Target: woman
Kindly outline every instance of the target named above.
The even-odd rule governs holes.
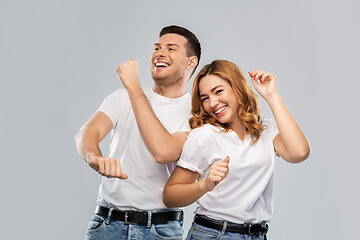
[[[261,70],[249,72],[255,89],[268,103],[276,120],[262,120],[260,116],[260,108],[256,94],[252,91],[246,79],[240,69],[233,63],[223,60],[216,60],[204,67],[199,73],[194,81],[192,97],[192,117],[189,122],[192,129],[184,145],[182,154],[172,175],[165,186],[163,194],[163,201],[169,207],[183,207],[197,201],[199,205],[197,209],[193,224],[186,239],[266,239],[267,223],[272,217],[272,194],[275,152],[285,160],[291,163],[298,163],[306,159],[310,151],[308,142],[298,125],[285,106],[276,88],[277,79],[275,75]]]

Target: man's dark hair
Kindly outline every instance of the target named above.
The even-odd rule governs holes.
[[[187,40],[187,53],[188,57],[191,56],[196,56],[198,60],[197,66],[194,69],[192,73],[194,73],[196,69],[199,64],[201,55],[201,46],[199,41],[197,37],[192,32],[187,29],[186,28],[174,25],[164,27],[159,34],[159,38],[166,34],[177,34],[182,36],[186,38]]]

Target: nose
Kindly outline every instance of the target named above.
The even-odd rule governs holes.
[[[164,57],[165,55],[165,51],[162,47],[161,49],[158,49],[155,54],[157,58],[158,57]]]
[[[217,107],[218,103],[218,101],[216,97],[209,97],[209,107],[210,105],[211,109],[215,109]]]

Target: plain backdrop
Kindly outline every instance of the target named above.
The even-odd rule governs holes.
[[[77,155],[73,138],[78,129],[99,107],[104,97],[122,86],[115,72],[116,66],[132,57],[140,63],[140,81],[143,86],[153,86],[150,71],[150,56],[159,32],[165,25],[176,24],[188,28],[196,34],[201,41],[203,53],[200,67],[215,59],[225,59],[235,62],[244,72],[261,68],[276,74],[278,78],[278,88],[286,104],[302,128],[311,145],[311,154],[307,161],[297,165],[288,164],[280,158],[276,158],[275,183],[275,209],[273,219],[270,223],[269,239],[277,240],[332,239],[356,239],[357,235],[360,197],[358,184],[360,180],[358,171],[360,167],[359,148],[359,109],[358,105],[360,36],[359,29],[359,1],[327,1],[249,0],[145,1],[45,0],[21,1],[0,0],[0,93],[1,115],[0,121],[1,171],[0,177],[1,197],[0,239],[64,240],[83,239],[89,220],[93,213],[101,177],[96,173]],[[185,209],[185,230],[189,228],[193,215],[194,205]],[[268,107],[262,100],[263,117],[272,117]],[[100,144],[105,155],[108,151],[108,137]],[[187,87],[191,90],[192,79]]]

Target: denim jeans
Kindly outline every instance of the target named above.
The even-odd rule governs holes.
[[[85,239],[90,240],[143,240],[141,239],[148,240],[160,239],[169,240],[178,240],[182,239],[183,232],[182,225],[182,221],[170,221],[166,224],[152,224],[148,226],[146,225],[130,224],[126,224],[122,221],[112,220],[102,216],[94,215],[91,220],[89,224]]]
[[[265,235],[261,234],[257,235],[251,235],[221,231],[210,228],[205,227],[193,222],[191,227],[188,233],[186,240],[211,240],[215,239],[218,240],[230,240],[234,239],[243,240],[262,240],[266,239]],[[217,221],[218,220],[210,219],[213,221]],[[202,216],[206,218],[208,217]],[[220,221],[218,222],[222,222],[224,221]]]

